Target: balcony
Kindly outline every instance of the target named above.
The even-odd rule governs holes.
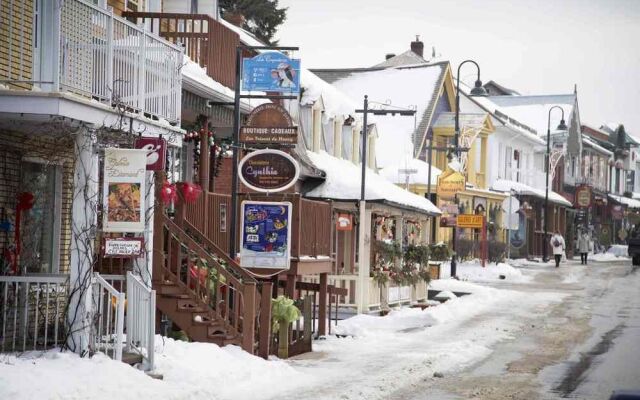
[[[205,69],[211,78],[229,88],[235,88],[235,51],[240,42],[239,35],[206,14],[191,14],[144,12],[124,12],[123,16],[137,21],[138,24],[144,24],[153,32],[173,43],[184,47],[187,55],[195,62]]]
[[[82,0],[46,3],[41,12],[40,23],[35,31],[30,22],[34,11],[30,2],[23,0],[24,4],[20,9],[22,14],[9,19],[8,31],[21,33],[0,42],[5,54],[0,54],[0,62],[9,68],[0,68],[0,81],[13,89],[33,89],[35,85],[39,91],[68,92],[114,107],[121,111],[136,113],[155,119],[164,119],[171,123],[179,123],[181,106],[181,68],[183,60],[182,49],[123,19],[106,10]],[[41,41],[32,44],[34,35]]]

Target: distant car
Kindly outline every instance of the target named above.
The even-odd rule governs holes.
[[[633,235],[632,233],[632,237],[628,239],[628,254],[632,259],[632,265],[636,266],[640,265],[640,235]]]
[[[640,390],[617,390],[619,391],[614,391],[610,397],[609,400],[640,400]]]

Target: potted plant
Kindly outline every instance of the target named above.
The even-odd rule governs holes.
[[[301,314],[299,309],[294,305],[294,301],[286,296],[280,295],[276,299],[272,299],[272,327],[273,333],[278,333],[278,357],[284,359],[288,358],[289,325],[300,318]]]

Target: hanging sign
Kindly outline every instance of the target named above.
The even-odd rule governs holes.
[[[514,214],[514,215],[518,220],[517,228],[509,230],[511,246],[516,249],[522,248],[526,242],[526,217],[523,212],[519,212]]]
[[[136,258],[143,255],[143,238],[105,238],[103,242],[103,251],[104,257],[117,258]]]
[[[272,103],[265,103],[254,108],[249,115],[245,124],[240,131],[240,142],[259,144],[293,144],[297,143],[297,128],[288,112],[280,105]]]
[[[146,169],[150,171],[161,171],[165,169],[167,149],[166,144],[166,140],[159,138],[145,137],[136,139],[134,146],[135,149],[141,149],[147,151],[146,160]]]
[[[444,216],[444,215],[440,217],[440,227],[455,227],[456,225],[456,216],[454,215]]]
[[[458,214],[456,221],[456,226],[460,228],[464,228],[481,229],[483,226],[484,215],[466,214]]]
[[[300,92],[300,59],[291,59],[282,53],[275,51],[269,51],[260,54],[252,58],[243,58],[242,89],[246,91],[258,91],[286,93],[292,93],[296,94]]]
[[[240,266],[247,268],[262,268],[289,269],[290,262],[291,222],[292,203],[288,202],[271,202],[243,201],[241,205],[241,224],[242,230],[240,240]]]
[[[582,185],[576,189],[575,198],[575,204],[576,208],[589,208],[591,205],[591,188],[586,185]]]
[[[353,217],[351,214],[345,213],[340,213],[337,218],[336,221],[336,230],[339,231],[351,231],[353,228]]]
[[[279,150],[264,149],[266,150],[258,150],[248,154],[242,159],[239,165],[239,176],[243,184],[253,190],[261,192],[277,192],[285,190],[294,185],[298,179],[299,175],[299,166],[296,160],[288,154]]]
[[[614,220],[622,220],[624,217],[624,207],[621,205],[612,205],[611,210],[611,215]]]
[[[145,230],[144,207],[145,180],[147,160],[147,151],[139,149],[105,148],[103,187],[103,232],[141,232]]]
[[[465,178],[463,174],[459,172],[450,170],[448,174],[444,173],[439,176],[436,191],[438,198],[444,200],[453,200],[457,193],[465,190]]]

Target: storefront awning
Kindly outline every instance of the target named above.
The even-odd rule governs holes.
[[[512,190],[518,195],[525,195],[537,197],[545,200],[545,189],[537,189],[523,183],[509,180],[499,179],[492,184],[492,189],[508,193]],[[572,203],[567,200],[561,195],[553,191],[549,191],[549,201],[562,206],[572,207]]]
[[[628,208],[635,209],[639,209],[640,211],[640,200],[638,200],[621,196],[610,194],[609,193],[609,198],[620,204],[626,205]]]

